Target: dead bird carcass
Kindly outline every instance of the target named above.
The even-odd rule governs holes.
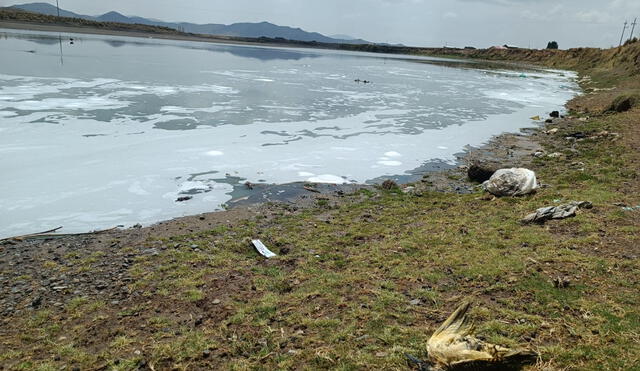
[[[467,315],[471,305],[467,302],[459,306],[456,310],[434,333],[428,341],[427,345],[428,359],[424,361],[419,361],[408,355],[409,361],[423,370],[430,370],[434,371],[445,370],[517,370],[526,365],[535,363],[538,358],[538,353],[528,350],[512,350],[501,346],[488,343],[478,339],[473,335],[474,327]]]

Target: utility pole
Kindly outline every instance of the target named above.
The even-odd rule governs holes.
[[[624,36],[626,30],[628,25],[628,22],[625,20],[622,33],[619,45],[619,47],[622,46],[622,43]]]
[[[57,12],[57,16],[60,17],[60,12],[58,0],[56,0]]]
[[[629,38],[630,40],[633,39],[633,38],[635,27],[637,24],[637,16],[634,20],[634,22],[632,24],[632,28],[630,38]]]

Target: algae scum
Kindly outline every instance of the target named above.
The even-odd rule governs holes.
[[[86,36],[4,31],[0,40],[0,203],[0,237],[64,226],[66,233],[138,223],[151,223],[179,216],[215,210],[228,201],[234,188],[245,183],[283,183],[300,181],[334,183],[364,183],[379,176],[403,174],[431,160],[450,162],[468,145],[479,145],[497,134],[532,124],[526,118],[559,108],[577,92],[572,74],[559,71],[521,71],[489,68],[469,62],[444,63],[439,59],[314,50],[273,48],[96,36]],[[193,196],[188,202],[175,202],[183,196]]]

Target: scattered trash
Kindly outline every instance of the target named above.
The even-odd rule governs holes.
[[[260,240],[252,240],[252,244],[261,255],[267,258],[270,258],[278,256],[277,255],[269,250]]]
[[[576,132],[574,133],[568,134],[566,138],[570,138],[581,139],[587,138],[587,135],[583,132]]]
[[[618,139],[620,136],[620,134],[619,133],[604,131],[602,131],[598,133],[593,135],[594,136],[590,136],[590,138],[595,139],[608,138],[612,138],[612,140]]]
[[[483,186],[485,190],[494,195],[499,197],[506,196],[518,196],[530,194],[535,191],[538,187],[536,175],[533,171],[522,168],[513,168],[511,169],[502,169],[495,172],[488,181],[484,182]]]
[[[554,128],[546,131],[543,132],[546,134],[551,135],[556,134],[559,130],[558,128]]]
[[[548,155],[547,156],[547,157],[552,158],[558,158],[562,157],[562,154],[557,152],[553,152],[555,153],[552,153]]]
[[[409,361],[423,370],[444,369],[449,370],[470,369],[479,370],[502,369],[511,369],[534,363],[538,360],[538,354],[530,350],[514,350],[482,341],[473,335],[474,326],[467,316],[471,303],[464,303],[436,330],[427,343],[428,360],[422,361],[410,355],[406,355]]]
[[[629,206],[622,207],[622,210],[625,211],[640,211],[640,205],[633,207],[627,207]]]
[[[545,152],[543,151],[535,151],[537,152],[533,153],[533,157],[540,158],[544,157],[545,156]]]
[[[531,117],[530,119],[534,121],[540,121],[541,119],[542,118],[538,115]]]
[[[528,224],[534,223],[543,224],[549,220],[559,220],[574,217],[579,209],[589,209],[593,208],[592,202],[582,201],[580,202],[573,202],[564,205],[547,207],[538,209],[535,213],[530,214],[523,219],[521,223]]]
[[[310,192],[317,193],[321,193],[320,191],[315,188],[312,187],[308,185],[303,186],[304,189]]]

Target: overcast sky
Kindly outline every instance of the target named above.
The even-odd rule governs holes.
[[[549,40],[557,40],[562,48],[581,46],[609,47],[618,44],[625,19],[631,21],[640,14],[640,0],[108,0],[59,0],[61,8],[83,14],[97,15],[112,10],[127,14],[172,21],[185,21],[199,23],[223,23],[268,21],[277,24],[303,28],[308,31],[316,31],[327,35],[344,34],[377,42],[400,43],[417,46],[472,46],[483,47],[507,43],[524,47],[543,48]],[[1,6],[31,2],[28,0],[0,0]],[[640,25],[636,30],[636,35],[640,34]],[[47,0],[54,5],[55,0]]]

